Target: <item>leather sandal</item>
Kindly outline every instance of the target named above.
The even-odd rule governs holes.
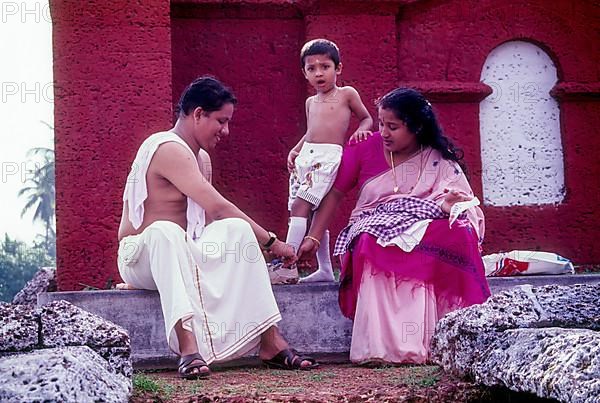
[[[319,365],[314,358],[300,354],[294,349],[289,349],[289,348],[281,351],[271,359],[262,361],[269,368],[288,370],[310,370],[318,367]],[[300,365],[305,361],[308,361],[312,364],[305,366]]]
[[[181,378],[191,380],[208,377],[210,374],[210,369],[207,371],[201,371],[201,368],[205,367],[208,368],[208,366],[199,353],[188,354],[190,355],[181,356],[178,365],[178,373]],[[192,371],[197,368],[197,373]]]

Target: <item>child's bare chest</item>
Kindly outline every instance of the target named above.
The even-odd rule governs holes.
[[[308,116],[309,121],[314,120],[320,121],[327,120],[327,121],[334,120],[339,120],[341,123],[350,119],[351,111],[346,101],[342,99],[331,99],[320,101],[312,98]]]

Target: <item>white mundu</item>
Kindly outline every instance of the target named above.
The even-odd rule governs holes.
[[[188,197],[188,227],[186,232],[178,225],[169,221],[157,221],[148,226],[141,234],[123,238],[119,244],[118,259],[119,272],[124,281],[136,288],[159,290],[167,338],[170,349],[177,354],[181,355],[174,327],[180,318],[184,328],[193,332],[197,342],[199,352],[207,363],[230,360],[242,356],[257,346],[263,332],[281,320],[281,316],[274,298],[264,258],[250,225],[242,219],[228,218],[205,225],[204,210]],[[192,153],[187,144],[172,132],[161,132],[149,137],[142,145],[133,164],[132,174],[126,184],[123,200],[129,205],[128,217],[136,229],[143,220],[143,202],[147,196],[145,176],[153,154],[161,143],[172,141],[182,144]],[[207,154],[201,150],[198,159],[202,172],[210,176],[210,163],[206,160]]]

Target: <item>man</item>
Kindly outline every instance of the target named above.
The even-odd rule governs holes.
[[[264,229],[219,193],[210,183],[211,167],[207,151],[214,148],[229,132],[228,124],[232,117],[236,100],[232,92],[213,77],[201,77],[190,84],[183,93],[178,105],[179,119],[170,131],[153,134],[140,146],[126,184],[123,199],[124,205],[119,231],[119,273],[129,287],[159,290],[169,347],[180,356],[179,372],[182,377],[193,379],[210,375],[210,362],[230,360],[245,354],[260,344],[259,356],[267,365],[285,369],[309,369],[318,366],[314,359],[300,355],[288,346],[275,325],[281,318],[272,291],[264,259],[260,250],[261,246],[291,263],[296,259],[292,247],[278,240],[275,234]]]

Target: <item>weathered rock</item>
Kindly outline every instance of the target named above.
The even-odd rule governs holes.
[[[588,284],[586,285],[562,286],[553,285],[540,287],[522,286],[496,294],[483,304],[473,306],[450,313],[438,322],[432,341],[432,358],[446,370],[457,375],[475,378],[489,385],[502,385],[518,391],[531,391],[542,397],[552,397],[567,401],[590,401],[587,397],[599,392],[600,366],[600,347],[591,347],[600,341],[600,333],[594,331],[600,329],[600,284]]]
[[[76,346],[87,345],[98,353],[110,363],[118,371],[125,376],[131,376],[132,372],[130,339],[126,330],[119,326],[98,316],[85,311],[63,300],[50,303],[41,307],[42,345],[47,348],[63,346]]]
[[[130,343],[127,331],[121,327],[96,315],[83,310],[67,301],[62,300],[50,303],[41,307],[42,340],[44,347],[53,347],[73,345],[87,345],[91,347],[129,347]]]
[[[0,354],[5,352],[29,350],[35,348],[39,343],[39,337],[38,333],[39,327],[39,322],[35,310],[27,306],[9,304],[0,302]]]
[[[595,330],[600,330],[600,284],[594,284],[565,286],[550,285],[532,288],[532,290],[541,308],[541,314],[540,321],[537,325],[546,327],[551,326],[567,328],[585,328]]]
[[[113,369],[117,372],[129,378],[133,377],[133,371],[131,355],[131,349],[128,347],[101,347],[94,350],[108,362]]]
[[[600,284],[588,284],[584,285],[562,286],[552,285],[539,287],[521,286],[495,294],[482,304],[473,306],[450,313],[439,321],[432,339],[432,358],[446,369],[458,375],[472,375],[471,368],[481,354],[486,351],[498,336],[498,333],[508,329],[554,327],[600,329]]]
[[[600,333],[585,329],[544,328],[542,329],[517,329],[505,331],[499,334],[493,346],[482,355],[473,369],[477,381],[489,386],[503,385],[513,390],[530,392],[542,397],[557,399],[564,402],[600,402]]]
[[[532,294],[525,289],[517,288],[511,290],[503,291],[490,297],[484,304],[476,305],[449,313],[438,322],[431,344],[432,358],[446,370],[460,376],[470,376],[473,364],[479,359],[480,354],[485,352],[498,336],[498,332],[508,329],[523,327],[530,327],[539,320],[540,316],[532,301]]]
[[[26,305],[34,307],[37,303],[37,295],[42,292],[53,292],[57,290],[55,274],[57,270],[53,267],[42,267],[34,276],[14,297],[12,302],[15,304]]]
[[[7,357],[0,359],[0,401],[14,402],[37,401],[66,402],[91,402],[95,401],[114,402],[127,402],[131,389],[131,380],[112,371],[108,363],[89,348],[84,347],[67,347],[39,350],[30,353]]]

